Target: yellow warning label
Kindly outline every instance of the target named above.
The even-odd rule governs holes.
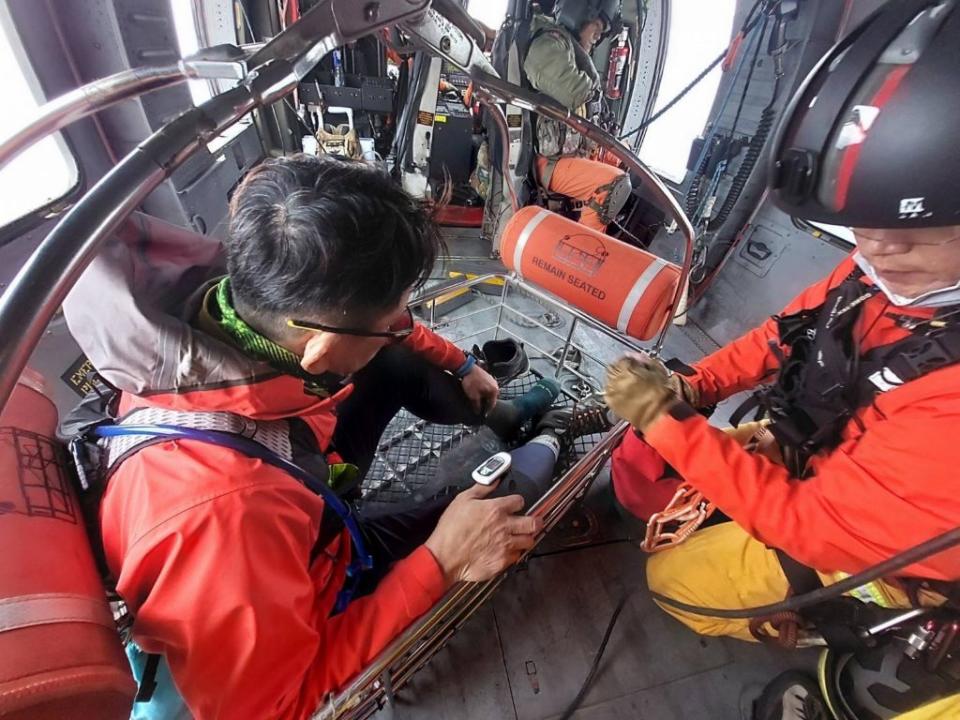
[[[434,114],[426,111],[419,111],[417,117],[417,123],[422,125],[431,126],[434,124]]]
[[[442,123],[446,123],[447,121],[447,116],[445,115],[439,115],[439,114],[435,116],[435,122]]]

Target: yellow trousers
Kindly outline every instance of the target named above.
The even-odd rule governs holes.
[[[648,585],[651,590],[687,603],[702,606],[734,609],[769,604],[786,599],[789,585],[775,552],[753,538],[735,523],[728,522],[698,531],[683,544],[650,557],[647,566]],[[755,641],[749,630],[747,620],[728,620],[689,614],[668,606],[660,606],[667,612],[698,633],[705,635],[734,637],[742,640]],[[954,695],[900,716],[901,720],[944,720],[960,718],[960,695]],[[871,584],[871,595],[889,606],[905,606],[906,597],[897,589],[887,584]],[[821,579],[827,584],[838,579],[821,575]]]

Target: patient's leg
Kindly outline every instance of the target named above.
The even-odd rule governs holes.
[[[523,397],[510,401],[498,401],[485,418],[474,411],[458,379],[404,346],[388,346],[354,377],[355,390],[337,409],[338,420],[334,435],[333,446],[347,462],[357,465],[363,475],[368,471],[383,431],[400,409],[404,408],[416,416],[433,423],[477,425],[485,422],[504,438],[516,432],[523,422],[545,411],[559,393],[559,386],[551,381],[541,381]]]
[[[355,596],[360,596],[373,591],[393,563],[403,558],[426,541],[444,511],[457,493],[452,492],[430,500],[401,505],[394,509],[372,513],[359,513],[358,520],[368,552],[374,557],[374,569],[363,573]],[[511,452],[512,462],[510,474],[494,492],[493,497],[520,494],[524,499],[527,510],[553,482],[553,472],[559,452],[559,444],[555,436],[542,435]],[[480,448],[477,452],[478,461],[465,471],[468,479],[471,471],[491,454]],[[487,427],[480,432],[493,434]]]
[[[481,418],[472,408],[458,379],[433,365],[417,354],[402,346],[389,346],[380,351],[371,362],[354,376],[354,391],[337,409],[338,420],[333,439],[333,446],[345,460],[358,466],[363,476],[368,470],[384,429],[402,407],[425,420],[443,424],[480,424]]]

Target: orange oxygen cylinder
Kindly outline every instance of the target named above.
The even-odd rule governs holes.
[[[678,267],[652,254],[621,242],[560,215],[536,206],[528,206],[518,211],[505,226],[501,240],[501,256],[505,265],[524,279],[559,297],[612,328],[640,340],[652,339],[669,320],[670,306],[679,281],[680,271]]]
[[[63,448],[54,440],[58,414],[52,403],[37,390],[22,383],[17,385],[0,418],[0,551],[0,718],[21,720],[114,719],[128,718],[137,688],[130,671],[95,564],[78,503],[64,462]]]

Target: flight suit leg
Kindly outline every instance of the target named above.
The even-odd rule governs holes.
[[[558,160],[547,178],[549,191],[569,197],[582,203],[580,223],[600,232],[605,232],[608,224],[614,219],[628,199],[631,191],[629,175],[623,170],[608,164],[577,157],[567,157]],[[538,173],[542,180],[547,163],[544,157],[537,157]]]
[[[789,585],[775,552],[753,538],[733,521],[697,531],[681,545],[650,556],[647,565],[647,579],[650,590],[690,604],[709,607],[736,609],[770,604],[784,600],[788,596]],[[749,630],[748,621],[706,617],[683,612],[666,605],[659,605],[662,609],[699,634],[713,636],[727,636],[752,642],[756,641]],[[898,720],[946,720],[960,717],[960,694],[939,700],[898,716]],[[879,582],[870,592],[883,594],[883,604],[905,605],[905,596],[895,588]],[[828,584],[840,578],[821,574],[821,580]]]

